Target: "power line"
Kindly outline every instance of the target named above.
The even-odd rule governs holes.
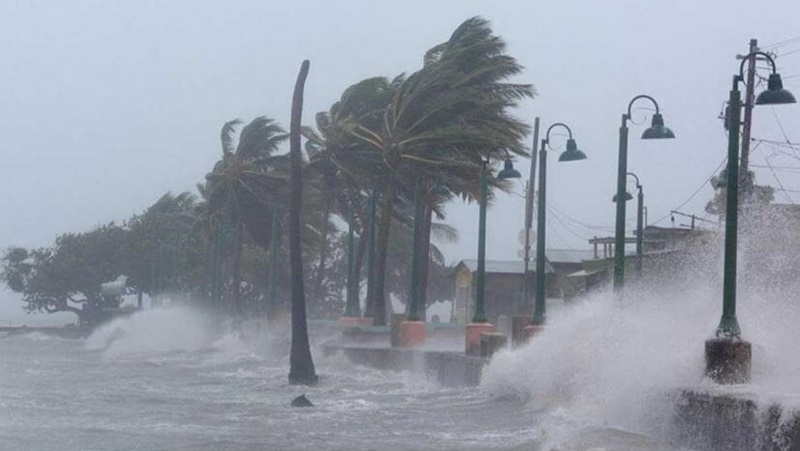
[[[706,183],[710,181],[713,176],[720,170],[727,160],[726,156],[715,169],[712,174],[705,178],[698,188],[683,202],[678,206],[670,210],[679,210],[687,204],[705,187]],[[668,213],[663,216],[652,222],[652,224],[656,224],[671,216],[671,213]],[[753,148],[753,152],[759,146],[757,145]]]
[[[796,171],[800,171],[800,166],[774,166],[764,165],[754,164],[750,164],[751,167],[762,168],[770,168],[774,170]]]
[[[589,230],[614,230],[613,226],[591,225],[580,221],[571,217],[562,211],[555,207],[552,203],[548,203],[548,207],[553,209],[562,217],[568,220]]]
[[[783,53],[778,55],[779,57],[783,57],[797,53],[800,53],[800,49],[796,49],[789,52]]]
[[[776,112],[773,106],[771,109],[774,117],[775,117],[777,123],[786,143],[791,145],[791,141],[788,136],[779,117]],[[790,147],[795,155],[799,157],[796,152],[794,147],[790,145]]]
[[[792,147],[800,147],[800,143],[793,142],[787,141],[782,141],[766,139],[755,138],[751,138],[752,141],[763,142],[765,143],[778,145],[791,148]]]
[[[800,36],[797,36],[769,45],[761,47],[764,50],[773,50],[780,47],[796,42],[800,42]]]
[[[784,195],[789,202],[790,204],[794,205],[794,201],[793,200],[786,192],[786,190],[775,172],[772,168],[769,162],[769,158],[765,156],[765,161],[771,172],[775,180],[778,184],[780,188],[780,191],[782,191]]]

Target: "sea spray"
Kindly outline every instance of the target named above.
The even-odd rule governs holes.
[[[148,354],[175,351],[195,351],[209,346],[215,337],[210,331],[209,323],[202,315],[187,307],[171,306],[140,311],[130,316],[115,319],[99,328],[86,339],[86,348],[94,350],[104,350],[108,356],[135,354]]]
[[[483,389],[497,396],[528,398],[537,408],[548,409],[553,415],[571,418],[573,422],[600,427],[608,426],[660,436],[674,411],[669,400],[679,388],[695,386],[703,382],[703,343],[713,329],[717,310],[704,290],[682,290],[679,296],[660,297],[631,287],[622,300],[610,293],[594,295],[562,311],[560,315],[550,319],[544,331],[525,346],[515,351],[498,354],[484,372]]]
[[[704,341],[713,336],[720,318],[722,302],[721,242],[718,236],[693,249],[676,251],[674,257],[661,256],[667,263],[656,273],[645,273],[645,283],[637,283],[632,277],[621,296],[607,288],[587,296],[548,320],[545,330],[519,350],[497,354],[484,372],[483,389],[496,396],[522,398],[549,413],[540,425],[549,424],[549,436],[572,436],[578,428],[612,427],[665,438],[673,418],[675,397],[684,389],[710,391],[749,397],[764,405],[776,402],[793,412],[800,407],[800,359],[795,350],[800,338],[800,304],[796,295],[798,283],[776,269],[786,262],[787,249],[776,250],[775,223],[750,227],[740,258],[748,263],[741,265],[737,309],[743,337],[753,344],[753,367],[751,384],[737,386],[717,386],[704,377]],[[558,428],[570,428],[568,432],[559,435]]]

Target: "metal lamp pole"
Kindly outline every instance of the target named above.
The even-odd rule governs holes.
[[[570,128],[562,123],[555,123],[548,128],[539,150],[539,188],[537,212],[536,273],[535,301],[534,310],[531,320],[533,326],[543,326],[546,319],[546,305],[545,301],[546,291],[545,265],[546,211],[546,193],[547,149],[550,133],[554,127],[563,127],[568,131],[567,149],[559,156],[559,161],[574,161],[586,159],[586,155],[578,149]]]
[[[635,269],[637,278],[641,279],[642,275],[643,245],[643,235],[644,231],[643,222],[643,188],[637,176],[632,173],[628,173],[636,178],[638,194],[637,192],[637,226],[636,249],[636,258]]]
[[[349,206],[348,243],[347,269],[346,303],[344,317],[360,317],[359,297],[358,296],[357,285],[354,286],[355,270],[355,261],[354,257],[355,249],[354,226],[354,210],[351,202]]]
[[[636,174],[629,172],[625,174],[634,177],[636,181],[636,187],[638,191],[637,212],[637,227],[636,250],[636,258],[635,267],[637,278],[641,278],[642,270],[642,256],[643,252],[642,248],[643,240],[643,193],[642,186]],[[626,202],[634,198],[626,191],[623,200]],[[612,202],[617,202],[618,198],[617,193],[612,197]]]
[[[744,80],[743,71],[744,63],[752,57],[759,55],[765,57],[773,68],[768,80],[768,89],[760,94],[755,100],[755,104],[781,104],[796,103],[794,96],[784,88],[773,59],[768,54],[761,52],[752,52],[742,59],[738,75],[734,75],[729,100],[728,157],[726,188],[725,238],[723,288],[723,306],[721,319],[716,332],[716,338],[707,340],[705,345],[706,363],[706,374],[719,383],[746,383],[750,378],[751,344],[741,339],[741,333],[736,315],[737,242],[738,236],[739,147],[741,97],[738,84]]]
[[[667,139],[675,137],[674,133],[664,125],[663,117],[659,112],[659,106],[653,98],[647,95],[637,95],[628,104],[627,113],[623,113],[619,135],[618,167],[617,188],[617,199],[625,198],[626,186],[625,180],[627,171],[628,130],[627,123],[631,118],[633,104],[640,99],[646,99],[652,102],[655,107],[656,111],[652,118],[652,125],[642,133],[642,139]],[[624,285],[625,237],[625,202],[616,202],[616,212],[614,262],[614,275],[613,284],[615,291],[621,291]]]
[[[419,176],[416,180],[414,190],[414,220],[413,224],[412,253],[411,284],[409,291],[409,306],[408,313],[406,321],[420,321],[419,304],[419,275],[420,257],[419,253],[420,241],[420,234],[422,226],[421,179]]]
[[[736,315],[736,295],[738,220],[739,162],[739,133],[741,102],[741,95],[737,85],[744,80],[743,71],[744,64],[750,57],[759,55],[765,57],[771,65],[772,69],[768,82],[768,90],[761,93],[756,100],[754,104],[779,104],[796,103],[794,96],[783,87],[780,75],[776,73],[775,61],[768,54],[761,52],[753,52],[742,59],[738,76],[734,74],[729,103],[730,107],[729,122],[727,181],[725,248],[723,290],[723,311],[721,320],[716,333],[717,337],[740,338],[740,331]]]
[[[486,228],[486,208],[488,185],[488,168],[489,160],[488,155],[486,159],[482,160],[480,187],[479,222],[478,253],[476,288],[476,302],[475,311],[472,319],[472,323],[486,323],[487,319],[485,313],[485,253]],[[497,179],[521,178],[521,174],[517,170],[513,168],[513,164],[507,151],[506,152],[506,158],[503,170],[498,173]]]

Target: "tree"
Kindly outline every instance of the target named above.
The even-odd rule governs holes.
[[[20,247],[9,249],[2,258],[2,272],[0,278],[12,291],[22,294],[25,310],[29,312],[71,312],[77,315],[80,327],[91,327],[109,318],[107,309],[119,307],[119,297],[101,297],[100,284],[115,279],[124,272],[125,255],[129,247],[129,237],[126,229],[111,222],[86,233],[70,233],[59,236],[53,247],[28,250]]]
[[[196,197],[187,191],[176,195],[166,193],[144,212],[133,216],[126,224],[129,234],[129,245],[125,258],[125,274],[129,276],[128,285],[141,293],[147,293],[154,299],[164,292],[200,294],[196,288],[202,285],[203,250],[202,235],[195,226],[197,209]]]
[[[451,192],[463,195],[472,194],[481,166],[481,160],[490,156],[493,149],[503,149],[516,154],[524,154],[521,140],[528,133],[528,127],[508,113],[522,99],[534,95],[531,86],[505,82],[523,69],[515,59],[505,54],[505,43],[491,32],[486,20],[475,17],[462,23],[447,42],[436,46],[427,52],[423,68],[399,82],[388,105],[382,109],[382,121],[363,121],[353,117],[352,135],[366,144],[378,155],[382,166],[381,216],[377,238],[377,250],[374,324],[385,324],[385,281],[387,252],[395,201],[400,196],[410,197],[412,181],[420,177],[431,179],[441,178]]]
[[[301,214],[302,190],[303,181],[302,176],[302,160],[300,139],[303,99],[303,91],[310,64],[308,60],[304,60],[301,66],[293,93],[290,126],[290,177],[291,199],[289,213],[289,243],[290,247],[292,332],[290,356],[290,367],[289,380],[290,384],[301,384],[310,385],[316,383],[318,379],[311,354],[307,327],[305,298],[303,282],[303,270],[301,244]]]
[[[206,176],[207,183],[203,192],[206,198],[210,249],[213,272],[218,271],[221,235],[226,230],[230,231],[233,253],[231,258],[232,274],[231,290],[233,311],[238,315],[242,315],[241,294],[242,277],[241,260],[245,237],[245,227],[257,239],[268,243],[272,217],[276,206],[285,203],[283,186],[285,182],[285,156],[272,156],[287,136],[281,127],[271,119],[259,116],[242,129],[237,143],[234,137],[237,126],[242,123],[238,119],[225,123],[221,131],[222,159],[215,164],[213,171]]]

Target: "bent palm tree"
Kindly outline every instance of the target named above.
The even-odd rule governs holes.
[[[505,44],[501,38],[493,35],[486,20],[473,17],[461,24],[448,41],[433,48],[426,54],[424,67],[402,81],[382,115],[382,121],[354,121],[351,134],[367,145],[380,157],[385,176],[382,188],[382,212],[377,239],[375,324],[385,324],[385,278],[387,250],[395,200],[400,194],[410,192],[411,181],[421,177],[432,179],[443,176],[443,182],[451,192],[464,196],[472,195],[475,180],[480,172],[481,162],[494,149],[501,148],[516,154],[524,155],[522,140],[529,128],[508,113],[522,99],[533,95],[532,86],[504,82],[510,77],[519,73],[522,69],[515,59],[505,53]]]
[[[232,238],[233,246],[232,269],[232,301],[234,312],[242,314],[241,297],[241,259],[245,229],[260,242],[268,239],[274,206],[285,203],[285,176],[286,157],[272,155],[288,137],[283,129],[270,118],[258,117],[242,128],[238,141],[234,139],[236,128],[242,122],[237,119],[227,123],[222,127],[221,138],[223,157],[207,176],[205,190],[201,192],[206,199],[207,218],[209,226],[212,260],[218,265],[219,253],[219,234],[227,228]]]
[[[302,159],[300,141],[300,131],[302,115],[303,91],[310,64],[308,60],[304,60],[299,71],[293,95],[290,126],[290,160],[291,168],[290,177],[291,201],[289,219],[289,230],[292,306],[292,338],[291,343],[289,383],[294,384],[314,384],[318,380],[311,355],[307,327],[305,297],[303,283],[303,271],[301,245],[301,223],[300,219],[302,195]]]

